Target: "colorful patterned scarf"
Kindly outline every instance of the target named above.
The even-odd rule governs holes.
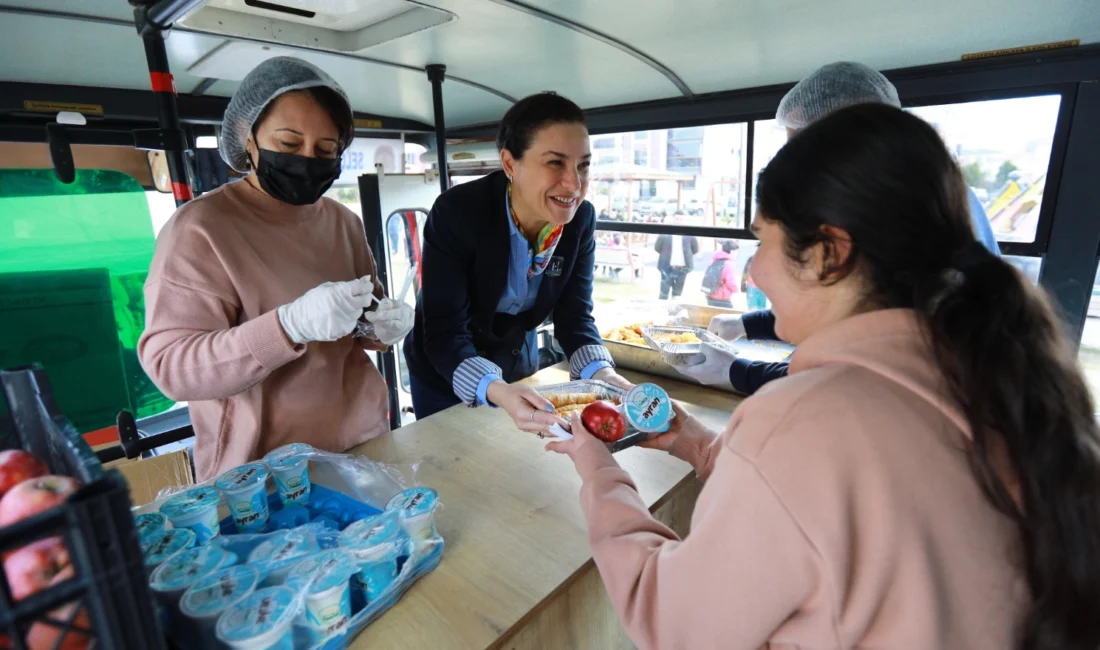
[[[531,256],[531,262],[528,271],[528,279],[533,278],[543,272],[549,263],[563,230],[564,226],[546,223],[539,233]],[[522,233],[524,232],[515,211],[512,207],[511,191],[511,183],[508,187],[508,195],[509,213],[518,230]]]

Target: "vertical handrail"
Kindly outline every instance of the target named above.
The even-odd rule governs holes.
[[[438,64],[433,64],[426,67],[428,78],[432,85],[432,90],[438,167],[441,193],[446,192],[450,186],[448,165],[446,151],[446,130],[442,90],[442,85],[445,78],[446,66]]]
[[[135,7],[135,26],[142,39],[149,71],[151,87],[154,96],[162,142],[168,166],[174,199],[178,208],[193,198],[186,171],[185,152],[185,138],[181,125],[176,99],[176,89],[170,69],[164,41],[164,32],[170,27],[172,22],[191,9],[201,4],[202,0],[163,0],[155,5]]]

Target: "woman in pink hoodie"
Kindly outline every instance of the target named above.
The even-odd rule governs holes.
[[[722,434],[711,431],[680,409],[674,430],[647,443],[690,462],[705,483],[685,539],[653,519],[630,479],[604,447],[573,420],[574,439],[548,446],[571,456],[583,481],[581,495],[592,551],[614,606],[634,642],[643,649],[857,648],[1062,650],[1100,648],[1100,437],[1089,392],[1045,295],[978,243],[968,216],[966,188],[956,164],[931,125],[896,108],[862,104],[841,110],[809,126],[786,145],[760,175],[754,230],[761,242],[753,262],[753,277],[772,302],[779,336],[798,345],[787,377],[770,384],[740,405]]]
[[[703,283],[703,289],[707,294],[708,305],[712,307],[733,308],[731,296],[738,291],[736,272],[732,258],[732,254],[740,248],[734,240],[724,240],[721,249],[713,254],[711,264],[704,274]]]

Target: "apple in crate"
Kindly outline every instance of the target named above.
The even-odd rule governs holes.
[[[10,489],[26,480],[50,474],[45,464],[29,453],[22,450],[6,450],[0,452],[0,497],[7,493]]]
[[[69,553],[61,537],[57,536],[37,541],[10,553],[4,561],[3,566],[14,600],[19,600],[48,587],[56,577],[67,571],[72,576]]]
[[[82,607],[78,612],[79,603],[71,603],[49,612],[50,619],[64,623],[73,617],[72,626],[61,639],[62,630],[48,623],[37,622],[32,625],[26,638],[26,644],[30,650],[87,650],[92,639],[84,632],[90,629],[90,622],[86,612]],[[71,566],[56,575],[48,586],[53,586],[73,577],[74,572]]]
[[[81,486],[80,482],[70,477],[51,475],[47,475],[23,481],[9,490],[0,500],[0,526],[5,526],[50,509],[62,503]]]

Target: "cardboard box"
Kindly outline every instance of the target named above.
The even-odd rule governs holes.
[[[107,464],[106,468],[118,470],[129,484],[131,492],[131,500],[136,507],[153,501],[161,490],[168,487],[194,485],[194,478],[188,453],[184,448],[173,452],[146,459],[130,460],[124,459]]]

